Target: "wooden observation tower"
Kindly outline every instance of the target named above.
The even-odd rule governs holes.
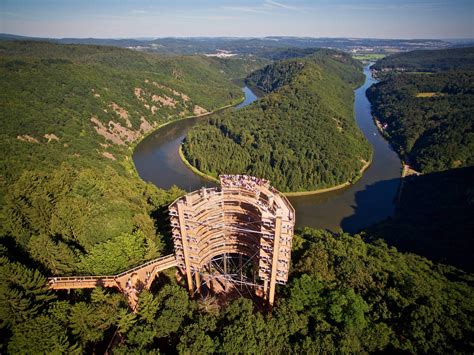
[[[285,284],[288,278],[292,242],[295,220],[295,212],[288,200],[265,180],[245,175],[220,175],[220,187],[197,190],[179,198],[169,206],[169,210],[177,265],[186,276],[188,288],[191,294],[199,292],[203,286],[212,290],[218,287],[225,290],[232,288],[253,288],[255,294],[263,296],[271,306],[274,302],[275,288],[276,284]]]
[[[49,278],[50,288],[56,290],[66,290],[82,288],[93,288],[99,286],[117,288],[127,296],[131,309],[136,310],[139,291],[150,287],[156,275],[163,270],[178,266],[186,277],[188,287],[191,295],[201,291],[203,287],[215,292],[246,289],[264,298],[271,306],[274,302],[275,288],[276,284],[286,284],[288,275],[295,218],[295,212],[288,200],[265,180],[243,175],[221,175],[220,179],[221,187],[205,188],[190,193],[174,201],[169,207],[175,253],[150,261],[117,275],[53,277]]]

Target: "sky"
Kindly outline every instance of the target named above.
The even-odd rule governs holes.
[[[259,37],[275,35],[290,36],[376,38],[442,38],[474,38],[474,0],[268,0],[93,0],[0,0],[0,32],[27,36],[60,38],[69,37],[121,38],[218,36]]]

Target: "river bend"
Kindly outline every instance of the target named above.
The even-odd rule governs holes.
[[[401,163],[397,155],[386,140],[379,133],[371,115],[371,107],[365,93],[368,88],[375,82],[368,66],[363,69],[366,79],[364,84],[355,91],[355,111],[357,124],[373,147],[374,154],[372,164],[355,184],[339,190],[320,194],[294,197],[289,198],[296,210],[296,221],[298,227],[307,226],[335,231],[342,229],[349,232],[355,232],[394,214],[394,202],[400,181],[401,169]],[[206,121],[209,117],[198,117],[174,122],[161,128],[141,141],[134,151],[133,158],[137,171],[142,179],[154,183],[157,187],[167,189],[174,184],[190,192],[203,186],[212,186],[214,184],[196,175],[184,165],[178,154],[178,148],[188,131],[195,125],[201,121]],[[244,87],[245,100],[235,108],[239,109],[253,103],[257,98],[248,87]]]

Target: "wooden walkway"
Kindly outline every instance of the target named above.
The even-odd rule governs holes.
[[[175,255],[171,254],[163,257],[158,258],[116,275],[106,276],[81,276],[59,277],[52,277],[48,279],[50,288],[54,290],[66,290],[82,288],[94,288],[98,286],[117,288],[127,296],[129,304],[132,310],[136,309],[138,298],[138,294],[144,289],[149,289],[157,273],[177,265]]]

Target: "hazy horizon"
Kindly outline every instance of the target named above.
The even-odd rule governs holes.
[[[89,36],[85,37],[76,36],[72,37],[71,36],[65,37],[45,37],[25,35],[16,33],[8,33],[0,32],[0,35],[14,36],[32,38],[44,38],[57,40],[70,38],[77,39],[93,39],[116,40],[151,40],[172,38],[173,39],[210,39],[255,39],[278,38],[325,39],[368,40],[435,40],[450,41],[448,40],[457,41],[474,41],[474,37],[470,38],[405,38],[385,37],[387,38],[379,37],[340,37],[342,36],[334,37],[326,36],[322,37],[308,36],[297,36],[279,35],[257,36],[197,36],[148,36],[126,37],[93,37]]]
[[[47,0],[39,2],[32,0],[17,1],[5,0],[0,4],[0,32],[24,36],[56,38],[157,38],[222,37],[257,38],[273,36],[327,38],[419,39],[474,39],[474,2],[467,0],[400,0],[396,1],[384,0],[353,1],[349,0],[282,0],[278,1],[268,0],[257,1],[253,0],[207,0],[198,2],[187,0],[168,3],[148,0],[122,1],[105,0],[98,3],[86,3],[76,0],[67,1]]]

